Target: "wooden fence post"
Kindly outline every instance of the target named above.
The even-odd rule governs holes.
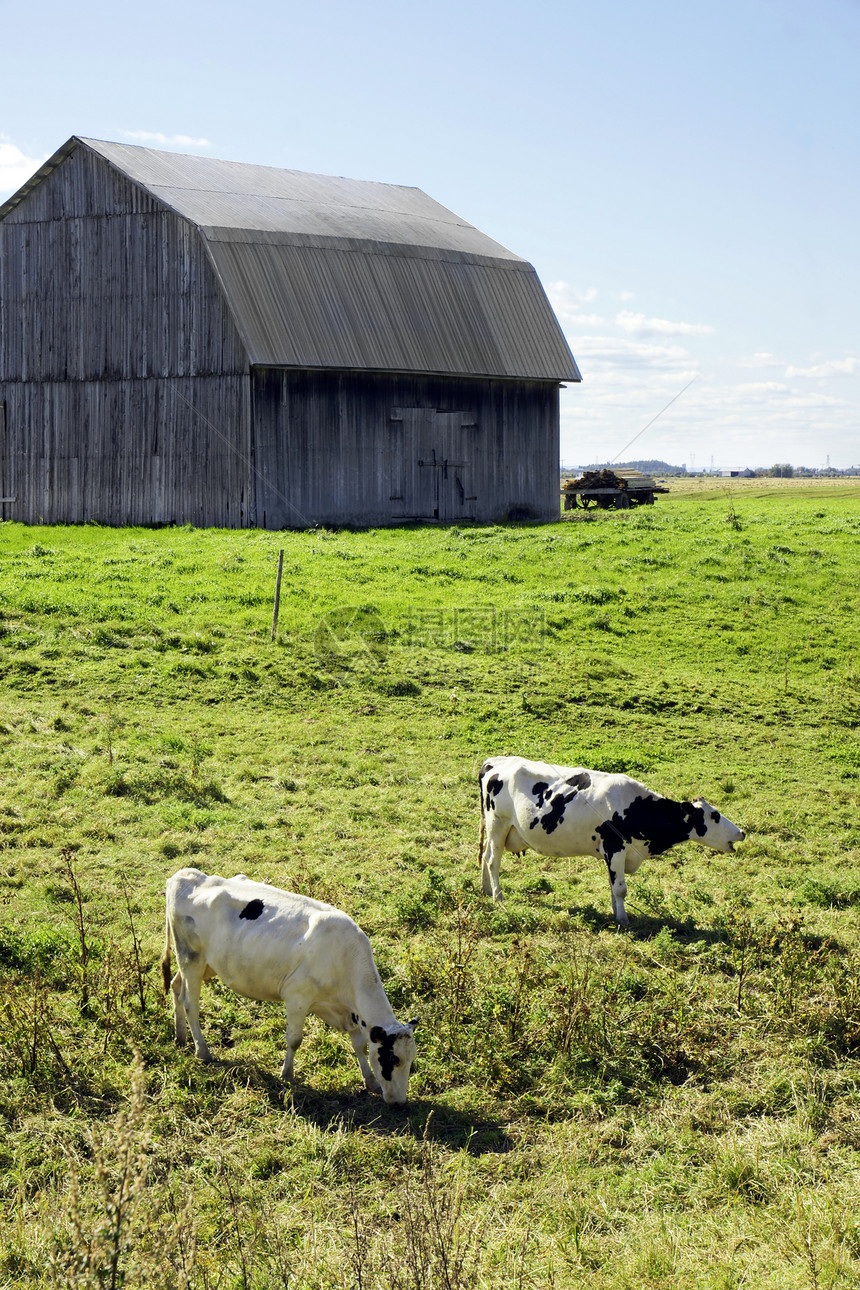
[[[279,613],[279,608],[284,552],[283,547],[279,552],[277,576],[274,603],[274,610],[271,637],[273,643],[275,639]]]

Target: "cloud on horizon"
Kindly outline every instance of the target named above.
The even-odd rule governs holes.
[[[564,280],[547,284],[547,293],[583,374],[583,383],[563,390],[561,402],[561,458],[568,463],[609,460],[644,426],[648,432],[634,442],[625,457],[660,458],[679,464],[695,457],[701,467],[713,457],[716,466],[740,465],[768,466],[779,460],[801,465],[821,465],[827,453],[834,464],[851,465],[857,458],[856,403],[842,394],[845,378],[860,375],[860,355],[810,354],[805,365],[765,348],[765,343],[742,354],[723,351],[716,327],[706,323],[672,319],[618,307],[630,294],[578,288]],[[677,401],[673,399],[695,375],[701,379]]]
[[[715,330],[711,325],[679,322],[658,318],[649,318],[642,314],[626,310],[616,314],[615,324],[628,334],[637,335],[669,335],[700,336],[713,335]]]
[[[30,179],[51,154],[46,153],[38,157],[30,157],[17,146],[7,135],[0,133],[0,201],[12,195]],[[205,138],[197,138],[183,134],[167,135],[159,132],[122,130],[119,134],[128,139],[143,144],[166,147],[211,148],[213,143]]]
[[[125,137],[142,144],[153,144],[165,147],[173,147],[178,146],[189,147],[210,148],[214,145],[207,138],[197,138],[182,134],[168,135],[158,132],[153,132],[141,130],[133,131],[123,130],[119,132]]]
[[[824,379],[834,376],[853,376],[860,375],[860,360],[856,357],[849,357],[842,359],[828,360],[805,368],[794,366],[787,367],[785,374],[787,378],[798,377],[806,377],[818,379]]]
[[[37,158],[27,157],[6,135],[0,134],[0,196],[10,195],[18,190],[40,167],[50,154]]]

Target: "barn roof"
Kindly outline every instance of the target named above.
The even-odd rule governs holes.
[[[414,372],[578,382],[580,374],[533,267],[415,187],[339,178],[73,137],[0,210],[0,220],[80,146],[92,151],[157,200],[197,227],[206,245],[253,365]]]

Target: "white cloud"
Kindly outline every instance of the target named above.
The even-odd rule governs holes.
[[[166,147],[172,147],[177,146],[207,148],[212,147],[212,143],[207,138],[197,138],[181,134],[172,135],[168,136],[162,133],[139,130],[135,131],[124,130],[119,132],[125,137],[143,144],[154,144]]]
[[[584,327],[593,328],[601,328],[607,326],[607,321],[603,316],[595,314],[567,313],[560,313],[560,311],[556,310],[557,315],[563,320],[566,327],[571,328],[580,328]]]
[[[548,297],[558,318],[569,326],[605,326],[605,320],[598,315],[580,313],[582,306],[591,302],[598,296],[595,288],[575,289],[564,281],[556,281],[547,284],[546,288]]]
[[[744,355],[734,360],[737,366],[741,368],[750,368],[777,367],[782,366],[782,361],[778,359],[775,355],[769,352],[757,352],[751,355]]]
[[[584,335],[577,338],[575,352],[577,356],[588,357],[592,363],[599,363],[611,366],[620,364],[619,377],[625,368],[630,365],[677,369],[679,364],[689,364],[690,356],[687,349],[679,345],[663,345],[619,337],[603,335]]]
[[[47,159],[48,153],[39,158],[29,158],[4,135],[0,135],[0,194],[11,194],[23,185]]]
[[[856,357],[850,357],[843,359],[836,359],[827,361],[804,368],[790,365],[786,370],[786,376],[790,378],[795,377],[805,377],[821,379],[833,376],[851,376],[860,375],[860,360]]]
[[[664,318],[648,311],[623,306],[630,293],[575,289],[566,282],[555,282],[548,291],[583,375],[583,382],[564,389],[561,402],[562,458],[573,463],[612,459],[620,451],[625,459],[652,458],[699,464],[769,466],[775,461],[791,461],[796,465],[822,465],[827,453],[835,464],[848,465],[856,459],[857,402],[845,393],[838,399],[838,378],[860,375],[860,352],[848,357],[809,352],[805,365],[788,366],[788,356],[766,348],[764,335],[744,353],[720,353],[717,329],[709,324]],[[586,310],[592,300],[609,307],[606,318]],[[684,388],[697,374],[700,378],[688,391]]]
[[[789,409],[804,410],[841,408],[845,406],[843,401],[833,396],[821,393],[817,395],[807,395],[791,394],[785,401],[785,406]]]
[[[547,292],[554,305],[559,305],[567,307],[578,307],[583,304],[592,302],[597,296],[597,288],[576,289],[565,281],[559,280],[547,284]]]
[[[581,312],[582,306],[594,300],[597,294],[594,288],[578,290],[563,281],[548,283],[546,288],[549,300],[559,320],[572,336],[572,344],[578,344],[578,335],[582,328],[602,328],[608,325],[607,320],[602,315]]]
[[[625,310],[617,314],[615,322],[624,332],[636,335],[674,335],[697,336],[710,335],[714,333],[714,328],[709,325],[678,322],[657,318],[648,318],[643,314]]]

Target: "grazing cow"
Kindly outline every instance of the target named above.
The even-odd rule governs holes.
[[[608,868],[614,918],[621,929],[629,925],[624,903],[627,892],[625,875],[634,873],[648,855],[660,855],[678,843],[693,840],[723,852],[732,852],[734,842],[744,839],[745,833],[701,797],[692,802],[679,802],[663,797],[626,775],[551,765],[506,755],[486,761],[479,774],[481,801],[481,858],[483,891],[497,901],[502,898],[498,878],[503,850],[521,853],[530,848],[542,855],[564,857],[593,854],[603,858]]]
[[[186,1020],[200,1060],[213,1060],[200,1028],[199,1005],[202,981],[217,977],[238,993],[255,1000],[283,1000],[286,1012],[286,1053],[281,1077],[291,1081],[296,1050],[301,1044],[305,1019],[309,1011],[350,1037],[368,1091],[381,1092],[386,1104],[405,1104],[410,1068],[417,1052],[413,1034],[415,1023],[401,1024],[395,1018],[376,969],[369,940],[348,915],[328,904],[251,880],[242,875],[226,879],[189,868],[170,876],[166,885],[166,942],[161,964],[165,990],[173,988],[176,1043],[181,1046],[187,1041]],[[178,971],[171,981],[171,943],[176,952]]]

